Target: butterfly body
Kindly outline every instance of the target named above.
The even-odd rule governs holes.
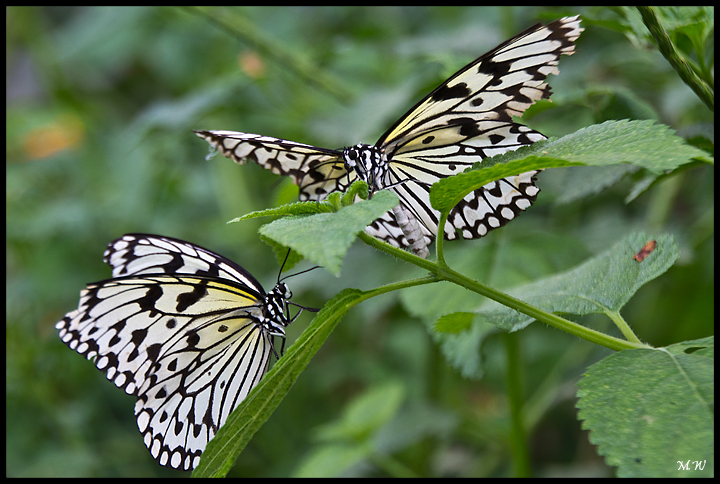
[[[392,185],[387,182],[386,178],[388,174],[388,161],[382,148],[374,145],[358,144],[357,145],[343,149],[343,155],[345,170],[349,173],[353,173],[360,179],[364,181],[368,184],[368,189],[371,194],[382,189],[388,188]]]
[[[395,246],[422,250],[437,235],[439,214],[431,205],[429,197],[430,187],[439,180],[459,173],[485,159],[545,139],[544,135],[512,120],[538,100],[550,98],[550,88],[545,81],[548,75],[559,73],[557,66],[561,55],[571,55],[574,51],[574,43],[582,31],[579,16],[562,18],[545,26],[535,25],[484,54],[449,78],[413,107],[385,132],[374,145],[359,144],[339,150],[330,150],[284,140],[231,131],[195,131],[199,135],[226,156],[241,164],[249,159],[277,173],[289,176],[299,187],[300,200],[320,200],[333,191],[344,191],[356,179],[367,181],[370,193],[387,188],[399,195],[401,211],[390,211],[366,228],[368,233]],[[512,220],[534,202],[539,191],[535,184],[536,170],[493,182],[469,194],[450,212],[443,236],[450,241],[459,237],[472,239],[481,237]]]
[[[69,348],[94,361],[97,368],[106,373],[106,377],[128,394],[136,396],[135,416],[145,444],[155,459],[162,465],[184,470],[194,469],[207,444],[230,414],[260,380],[266,371],[272,354],[277,355],[273,337],[285,338],[285,327],[293,321],[288,315],[289,300],[292,295],[287,286],[280,282],[267,294],[255,278],[234,262],[199,246],[173,238],[143,234],[129,234],[110,243],[105,253],[105,261],[112,267],[114,278],[90,284],[81,293],[78,309],[70,312],[56,325],[61,339]]]

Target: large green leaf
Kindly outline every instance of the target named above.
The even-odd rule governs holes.
[[[575,268],[560,274],[538,280],[509,291],[509,294],[530,304],[552,313],[582,315],[603,313],[613,317],[643,285],[665,273],[677,259],[679,254],[677,245],[671,235],[663,235],[656,238],[656,247],[641,263],[632,258],[652,238],[643,233],[636,233],[627,236],[605,252],[589,259]],[[528,316],[493,302],[479,309],[476,314],[486,321],[510,331],[518,330],[528,325],[533,320]]]
[[[464,173],[441,180],[432,187],[430,197],[433,207],[441,211],[451,209],[468,193],[494,180],[532,170],[556,167],[577,166],[606,166],[622,164],[632,164],[656,173],[674,169],[697,158],[708,159],[707,153],[686,143],[666,126],[657,124],[650,120],[636,121],[623,120],[606,122],[584,128],[562,138],[544,141],[485,160]]]
[[[667,271],[678,257],[677,245],[669,234],[657,237],[655,249],[641,263],[632,258],[651,239],[642,232],[629,235],[605,252],[589,259],[571,270],[508,290],[507,293],[535,307],[551,313],[580,315],[595,314],[605,314],[613,320],[621,319],[619,311],[640,287]],[[482,373],[477,352],[484,338],[498,327],[508,331],[516,331],[525,327],[535,320],[531,317],[477,295],[478,309],[449,314],[443,317],[436,326],[443,353],[451,364],[467,376],[479,377]],[[465,324],[472,316],[472,324],[469,330],[456,333],[454,327],[446,324],[454,320]],[[427,307],[430,316],[437,315],[437,308]],[[415,290],[417,297],[423,297],[422,291],[428,289],[420,288]]]
[[[690,353],[688,342],[682,343],[680,348],[638,349],[614,353],[589,368],[579,383],[578,400],[579,418],[584,421],[583,428],[591,430],[590,441],[597,446],[609,465],[618,466],[618,477],[710,477],[714,475],[714,338],[707,338],[691,345],[693,349],[706,348]],[[681,468],[689,463],[688,470]]]

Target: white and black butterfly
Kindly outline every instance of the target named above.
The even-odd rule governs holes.
[[[126,393],[136,396],[135,415],[146,446],[161,465],[183,470],[193,469],[198,463],[202,452],[229,415],[258,383],[266,371],[272,354],[277,355],[272,337],[285,338],[285,327],[296,319],[289,317],[288,306],[291,293],[285,284],[280,282],[268,294],[254,277],[237,264],[220,255],[188,242],[168,237],[142,234],[128,234],[110,243],[103,258],[112,268],[114,278],[90,284],[81,293],[78,309],[69,313],[56,325],[61,339],[67,346],[95,362],[97,368]]]
[[[551,91],[545,81],[548,75],[559,73],[557,66],[560,56],[574,54],[574,43],[582,31],[579,16],[562,18],[545,26],[537,24],[480,57],[452,76],[407,112],[373,145],[360,144],[340,150],[327,149],[265,136],[231,131],[195,131],[226,156],[241,164],[251,160],[278,174],[289,176],[299,186],[301,200],[320,200],[333,191],[344,191],[356,179],[367,181],[371,192],[389,188],[399,195],[400,209],[388,213],[366,228],[367,233],[399,247],[411,247],[420,255],[427,256],[427,247],[438,229],[439,213],[432,208],[429,199],[430,186],[440,179],[457,174],[485,158],[513,150],[546,138],[542,134],[512,120],[512,116],[519,116],[537,100],[550,97]],[[444,238],[478,238],[503,225],[533,204],[539,191],[535,184],[536,170],[490,183],[468,195],[451,211],[445,229]],[[403,224],[398,215],[408,223]]]

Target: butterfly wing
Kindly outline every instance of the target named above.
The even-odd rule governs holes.
[[[232,411],[261,379],[267,368],[272,350],[271,336],[288,324],[281,312],[267,310],[267,297],[258,282],[238,265],[206,249],[177,239],[139,234],[130,234],[111,243],[106,252],[106,259],[118,278],[91,284],[82,292],[78,309],[67,314],[56,326],[64,343],[96,364],[115,385],[138,398],[135,408],[136,419],[146,445],[155,459],[162,465],[185,470],[194,468],[207,444]],[[275,315],[277,321],[267,321],[268,313]]]
[[[260,135],[229,131],[193,131],[200,137],[204,139],[225,156],[230,158],[239,164],[244,164],[249,160],[253,161],[277,174],[288,176],[300,187],[299,200],[323,200],[328,193],[335,191],[344,191],[357,177],[355,173],[348,173],[345,168],[342,152]]]
[[[489,148],[497,145],[502,139],[490,139],[499,128],[498,136],[508,137],[508,130],[502,130],[503,126],[511,121],[513,116],[521,116],[524,111],[537,100],[550,97],[551,91],[545,80],[549,74],[559,74],[558,65],[560,55],[574,53],[574,42],[582,32],[579,16],[562,18],[545,26],[537,24],[491,50],[460,70],[413,107],[390,128],[375,145],[385,147],[386,152],[395,155],[413,152],[429,144],[437,150],[449,145],[463,144],[470,140],[475,141],[467,146],[485,146]],[[456,150],[452,157],[465,154],[460,150]],[[497,123],[481,123],[493,120]]]
[[[472,239],[486,235],[489,231],[504,225],[520,213],[530,207],[540,190],[535,185],[535,177],[539,171],[532,171],[492,182],[470,193],[451,210],[445,228],[445,239],[452,240],[458,237],[456,230],[459,230],[463,238]],[[432,208],[429,197],[430,185],[409,181],[393,187],[401,201],[401,205],[419,221],[424,232],[431,240],[437,230],[440,213]],[[404,242],[399,242],[401,247],[409,246]]]
[[[512,116],[519,116],[538,99],[549,98],[551,91],[545,80],[549,74],[558,74],[558,57],[574,53],[574,42],[582,31],[578,16],[560,19],[546,26],[535,25],[480,57],[451,77],[410,110],[387,131],[375,145],[383,149],[388,159],[389,168],[382,186],[393,186],[403,204],[420,219],[432,233],[436,233],[438,213],[432,209],[428,198],[429,187],[438,180],[458,173],[487,157],[513,150],[546,138],[541,134],[512,120]],[[476,238],[505,223],[533,203],[539,190],[534,186],[534,171],[489,184],[472,193],[452,211],[448,220],[452,227],[447,227],[445,237],[456,238],[455,228],[467,238]]]
[[[225,279],[247,286],[261,295],[266,295],[263,287],[251,274],[239,265],[223,256],[195,244],[171,237],[137,233],[125,235],[109,244],[104,254],[104,261],[111,266],[113,277],[148,274],[187,274]]]

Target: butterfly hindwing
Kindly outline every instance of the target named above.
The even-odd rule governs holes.
[[[173,238],[141,234],[129,234],[109,244],[104,257],[112,267],[115,278],[88,285],[82,292],[78,309],[69,313],[56,325],[61,339],[69,347],[89,359],[117,386],[138,398],[135,408],[136,419],[144,441],[153,456],[160,464],[184,470],[195,468],[206,445],[236,406],[244,399],[265,373],[273,350],[272,336],[284,336],[284,327],[289,323],[284,313],[288,289],[281,283],[268,294],[250,274],[237,264],[204,248]]]

